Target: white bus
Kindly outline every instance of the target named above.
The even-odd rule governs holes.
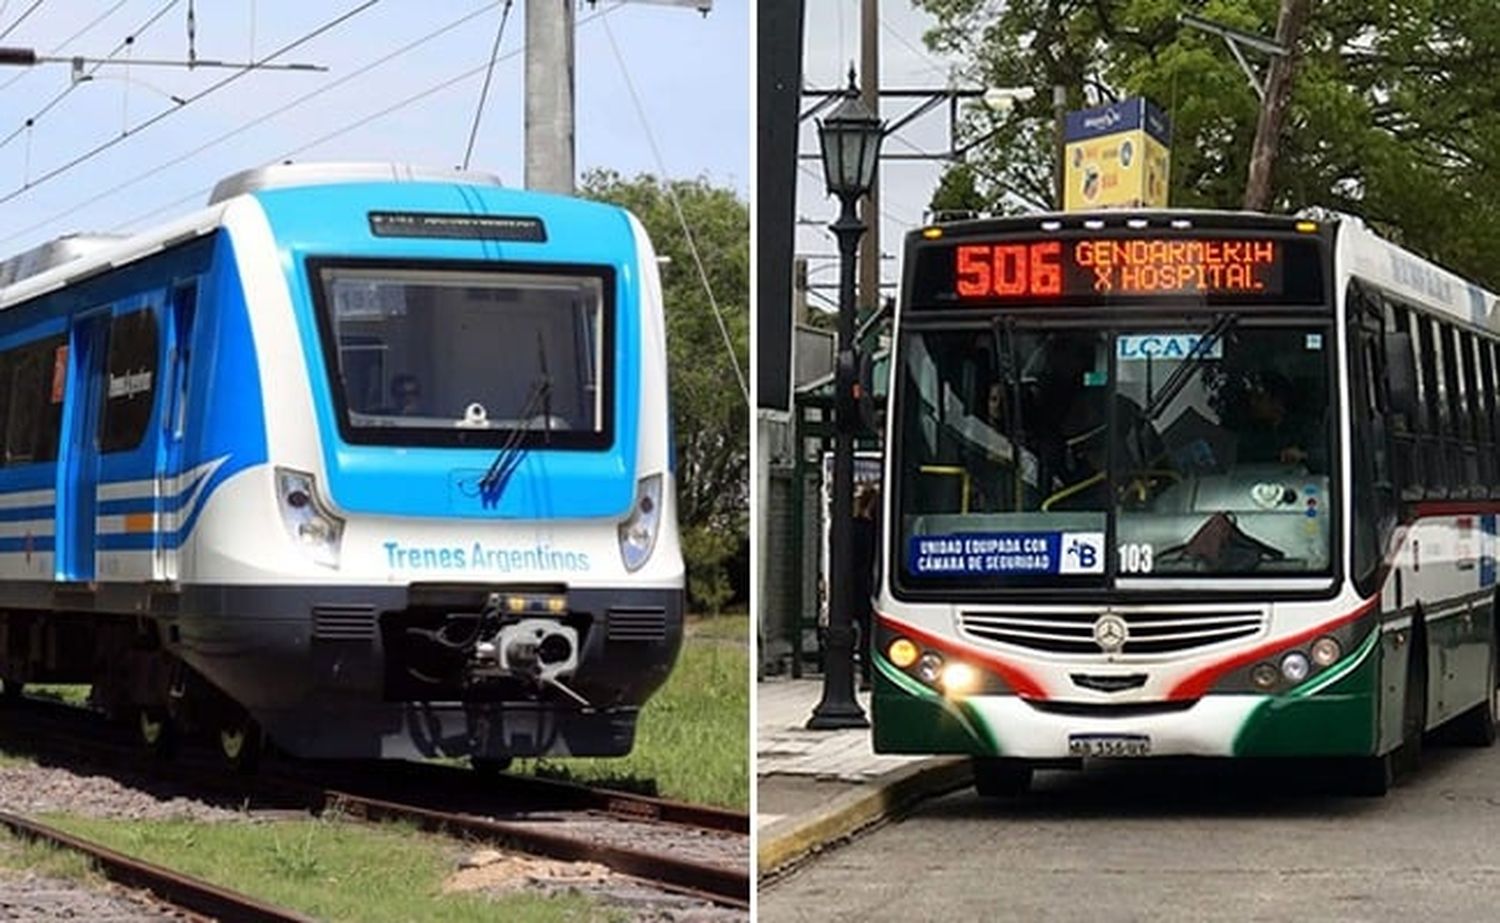
[[[887,433],[884,548],[876,601],[874,735],[877,752],[972,754],[981,795],[1021,792],[1037,766],[1075,766],[1094,757],[1314,757],[1334,760],[1348,790],[1381,795],[1431,732],[1477,746],[1494,742],[1496,531],[1500,500],[1500,324],[1494,295],[1378,237],[1357,219],[1306,220],[1241,213],[1161,211],[976,220],[925,227],[907,238]]]

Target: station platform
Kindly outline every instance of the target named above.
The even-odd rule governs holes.
[[[758,837],[757,866],[759,876],[774,875],[865,828],[880,823],[914,801],[971,784],[971,772],[967,759],[875,755],[868,729],[808,730],[805,725],[822,696],[822,678],[797,679],[773,679],[757,682],[756,760],[757,794],[755,823]],[[869,715],[869,693],[858,693],[858,700]]]

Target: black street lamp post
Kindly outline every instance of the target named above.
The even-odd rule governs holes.
[[[866,227],[857,216],[857,201],[872,189],[885,125],[860,99],[852,68],[846,97],[818,126],[827,190],[841,201],[840,217],[830,226],[838,241],[841,269],[837,337],[835,430],[830,548],[829,613],[823,696],[806,725],[811,729],[861,728],[870,726],[854,694],[853,655],[854,651],[853,546],[853,437],[858,425],[855,408],[857,381],[855,284],[857,248]]]

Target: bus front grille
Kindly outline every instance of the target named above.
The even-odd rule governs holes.
[[[1143,655],[1186,651],[1249,638],[1261,633],[1266,627],[1266,613],[1256,610],[1206,612],[1114,612],[1127,626],[1127,638],[1118,653]],[[1094,627],[1102,615],[1096,612],[1018,613],[964,612],[958,617],[962,631],[974,639],[1051,653],[1093,655],[1104,653],[1104,648],[1095,640]]]

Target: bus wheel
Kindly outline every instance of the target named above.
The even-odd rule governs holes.
[[[1010,798],[1025,794],[1029,789],[1033,772],[1032,767],[1024,761],[1012,759],[976,757],[972,762],[975,791],[981,798]]]
[[[1343,769],[1343,787],[1349,794],[1361,797],[1384,797],[1394,782],[1395,776],[1395,757],[1394,752],[1376,756],[1352,758]]]

